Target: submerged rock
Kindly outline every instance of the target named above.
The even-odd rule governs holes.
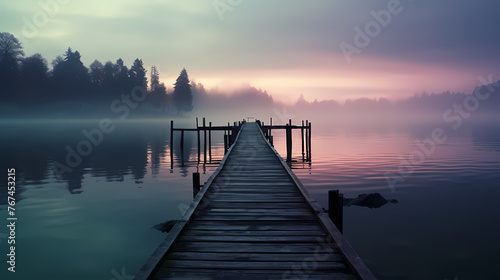
[[[344,198],[344,206],[350,206],[354,205],[371,208],[379,208],[384,205],[388,203],[398,203],[398,201],[394,199],[390,199],[388,200],[383,197],[378,193],[372,193],[368,194],[361,194],[356,198]]]
[[[166,232],[168,233],[173,228],[177,221],[178,220],[170,220],[163,223],[160,223],[153,226],[152,229],[154,229],[158,230],[162,232]]]

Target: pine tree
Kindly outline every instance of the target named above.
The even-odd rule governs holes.
[[[133,64],[130,70],[131,74],[130,75],[132,79],[133,77],[133,86],[138,86],[147,87],[147,82],[146,71],[143,65],[143,61],[140,59],[136,59]]]
[[[181,72],[174,85],[173,100],[174,105],[179,112],[188,112],[192,111],[193,107],[192,103],[193,97],[192,99],[191,87],[187,72],[185,67]]]
[[[2,99],[5,100],[12,98],[14,98],[14,87],[18,80],[20,71],[20,63],[24,55],[23,49],[21,44],[18,39],[11,34],[6,32],[0,32],[0,91]]]

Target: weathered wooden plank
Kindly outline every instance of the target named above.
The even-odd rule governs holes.
[[[260,221],[257,223],[253,223],[251,224],[246,221],[192,221],[187,227],[187,229],[198,230],[220,230],[229,231],[234,230],[257,231],[270,231],[274,230],[279,231],[294,231],[296,232],[312,230],[322,230],[322,227],[318,225],[315,221],[292,221],[294,222],[286,221]]]
[[[204,212],[209,215],[211,214],[234,215],[257,215],[255,214],[262,215],[278,215],[283,213],[282,209],[234,209],[236,208],[228,209],[212,208],[210,209],[206,209]],[[287,214],[311,214],[308,208],[302,208],[300,209],[291,209],[287,211]]]
[[[242,203],[246,202],[265,203],[285,203],[298,202],[302,202],[306,201],[303,198],[299,197],[280,198],[254,198],[256,199],[242,197],[232,198],[226,198],[214,196],[209,200],[216,202],[238,202]]]
[[[316,242],[317,236],[312,235],[306,236],[291,235],[289,236],[263,235],[259,236],[236,235],[215,235],[217,236],[209,235],[204,236],[202,235],[187,235],[183,234],[179,239],[179,241],[192,242],[200,242],[204,241],[209,242],[242,242],[263,243],[267,243],[271,242],[276,243],[286,243],[309,242]]]
[[[220,180],[215,183],[217,183],[230,184],[228,185],[235,186],[281,186],[294,187],[295,185],[293,181],[289,180],[277,180],[273,181],[269,180],[270,181],[264,181],[263,182],[261,178],[257,178],[260,180],[254,180],[253,181],[251,177],[245,177],[241,176],[237,178],[239,179],[231,179],[224,181]]]
[[[277,193],[246,193],[244,194],[232,192],[230,190],[226,190],[222,189],[222,190],[215,192],[207,193],[207,196],[220,197],[243,198],[243,199],[252,198],[289,198],[287,197],[296,198],[303,198],[300,194],[299,192],[295,192],[287,193],[283,192]]]
[[[295,190],[288,187],[238,187],[230,188],[232,187],[228,187],[226,188],[222,188],[218,189],[217,193],[230,194],[236,194],[243,195],[248,193],[249,194],[266,194],[285,193],[289,193],[296,194],[300,196],[300,192],[298,192]]]
[[[338,252],[335,244],[326,244],[310,242],[308,243],[262,243],[240,242],[184,242],[178,241],[173,247],[172,251],[193,252],[220,252],[243,253],[306,253],[315,252],[323,254],[326,253],[334,253]]]
[[[314,252],[308,253],[226,253],[196,252],[173,252],[168,255],[168,259],[179,260],[191,260],[232,261],[266,261],[273,262],[277,260],[282,261],[302,261],[307,258],[312,259],[317,262],[343,261],[343,258],[338,254],[331,254],[325,255],[315,254]]]
[[[256,201],[276,201],[283,200],[283,202],[291,202],[298,201],[296,202],[304,201],[302,197],[297,194],[293,193],[273,194],[264,193],[262,194],[249,194],[247,193],[243,194],[225,193],[219,192],[221,193],[207,194],[206,198],[210,200],[216,201],[227,200],[233,200]]]
[[[257,208],[262,209],[295,209],[299,208],[304,207],[304,203],[300,202],[283,202],[279,203],[267,202],[218,202],[217,204],[213,203],[208,203],[207,209],[212,208],[232,208],[247,209],[245,208],[253,209]]]
[[[222,269],[233,269],[248,270],[255,269],[284,270],[289,269],[291,270],[295,267],[300,267],[303,261],[294,261],[296,262],[288,261],[261,262],[225,261],[210,261],[188,260],[174,260],[168,259],[162,264],[162,268],[199,268]],[[316,271],[325,270],[330,270],[334,269],[339,270],[346,270],[346,265],[342,262],[337,262],[332,261],[328,262],[316,262]]]
[[[314,221],[317,219],[313,216],[305,215],[293,215],[285,216],[287,215],[275,216],[240,216],[218,215],[205,215],[203,216],[198,216],[192,217],[193,221],[226,221],[230,220],[245,221],[302,221],[307,220]]]
[[[191,229],[184,232],[183,236],[197,235],[206,236],[215,236],[219,235],[230,236],[232,235],[243,236],[292,236],[296,235],[301,236],[320,236],[325,237],[326,235],[324,231],[320,230],[305,230],[301,231],[283,230],[266,230],[268,231],[254,230],[250,231],[250,230],[245,231],[243,230],[203,230]]]
[[[189,280],[233,280],[237,279],[248,280],[265,280],[288,279],[329,280],[352,280],[357,279],[355,276],[345,271],[333,270],[328,271],[328,270],[319,271],[298,269],[294,270],[289,269],[285,270],[228,270],[181,268],[171,268],[168,270],[162,271],[155,279],[166,279]]]

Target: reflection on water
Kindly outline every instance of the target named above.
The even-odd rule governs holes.
[[[192,199],[191,172],[201,171],[203,183],[218,165],[197,165],[196,133],[185,133],[185,165],[181,164],[178,135],[174,139],[174,167],[170,166],[169,122],[142,122],[117,124],[115,132],[103,135],[103,140],[69,172],[59,175],[54,171],[55,163],[67,164],[68,146],[74,149],[83,138],[82,129],[96,129],[98,121],[60,122],[54,123],[30,123],[2,124],[1,153],[2,170],[15,167],[17,172],[18,258],[19,269],[14,278],[2,269],[0,279],[110,279],[123,269],[130,275],[134,274],[166,235],[151,227],[169,220],[177,220]],[[497,125],[478,125],[448,134],[450,139],[436,147],[435,151],[420,164],[414,166],[414,172],[393,188],[389,187],[384,173],[397,171],[402,159],[415,149],[414,141],[428,138],[433,126],[397,127],[313,127],[312,163],[295,162],[292,167],[306,187],[323,207],[327,208],[327,190],[338,189],[348,198],[355,198],[362,194],[378,193],[389,200],[394,198],[398,203],[388,203],[379,208],[349,207],[344,208],[344,233],[351,244],[380,279],[490,279],[495,275],[496,253],[500,247],[496,239],[500,232],[496,219],[500,214],[500,206],[497,201],[500,183],[500,135]],[[223,137],[214,133],[212,154],[215,161],[223,157]],[[273,134],[276,148],[282,155],[286,154],[284,132],[276,130]],[[294,133],[293,155],[301,159],[300,133]],[[0,215],[6,218],[5,191],[1,191]],[[1,252],[6,251],[5,232],[1,229]],[[193,127],[191,123],[176,120],[176,127]],[[0,261],[5,263],[5,254],[1,253]]]
[[[478,125],[450,133],[448,141],[436,146],[435,151],[420,164],[414,165],[414,172],[391,189],[384,175],[388,172],[397,172],[401,160],[416,148],[414,141],[425,139],[436,126],[396,127],[374,130],[338,129],[331,127],[316,128],[313,132],[313,162],[310,166],[298,163],[294,167],[294,171],[312,194],[323,207],[327,207],[327,192],[331,189],[338,189],[347,197],[355,197],[364,193],[379,193],[384,197],[398,200],[398,204],[387,204],[380,208],[344,207],[344,234],[349,241],[379,279],[483,279],[496,279],[496,252],[500,247],[497,238],[500,234],[500,226],[496,221],[500,215],[500,206],[497,201],[500,194],[500,136],[498,124],[490,125]],[[286,147],[278,144],[277,149],[282,153]],[[300,151],[298,146],[293,152],[298,156]],[[275,137],[275,143],[282,143],[279,137]]]
[[[17,232],[17,273],[8,275],[2,268],[0,279],[111,279],[113,270],[121,272],[124,267],[129,275],[134,275],[166,235],[151,227],[168,220],[178,219],[192,200],[193,191],[190,173],[200,171],[202,182],[206,181],[218,165],[198,165],[196,159],[196,137],[190,133],[185,134],[185,158],[189,160],[182,167],[177,138],[173,157],[174,165],[171,169],[169,142],[169,122],[159,122],[117,123],[115,132],[103,135],[102,143],[93,147],[89,155],[83,156],[80,164],[73,166],[67,165],[68,147],[76,150],[79,142],[87,139],[82,133],[83,129],[91,130],[97,127],[98,121],[41,122],[33,124],[26,122],[1,125],[2,133],[1,170],[15,167],[17,180],[16,207],[18,221]],[[215,161],[223,156],[222,137],[214,133],[212,140],[212,154]],[[0,262],[6,263],[6,245],[3,227],[0,232]],[[7,217],[6,194],[2,184],[0,216]],[[70,168],[71,172],[57,173],[54,168],[55,161]]]

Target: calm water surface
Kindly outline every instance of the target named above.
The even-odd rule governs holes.
[[[102,142],[70,172],[57,177],[54,168],[57,163],[66,164],[67,146],[76,147],[83,138],[82,129],[89,131],[98,127],[97,121],[2,123],[1,169],[16,168],[17,181],[16,274],[6,273],[6,264],[0,273],[0,279],[126,279],[127,275],[134,275],[166,235],[150,228],[157,223],[179,218],[192,199],[191,172],[200,171],[204,182],[216,168],[223,155],[221,134],[213,134],[213,164],[198,166],[195,134],[186,134],[185,166],[181,166],[181,156],[175,140],[172,169],[170,158],[168,122],[137,122],[117,124],[115,131],[104,135]],[[295,134],[294,156],[299,160],[292,167],[306,187],[323,207],[327,208],[327,190],[339,188],[346,198],[377,191],[388,199],[397,199],[398,203],[375,208],[352,206],[344,208],[344,234],[354,248],[380,279],[498,279],[499,274],[495,266],[498,260],[500,228],[497,220],[500,214],[499,194],[500,180],[500,135],[496,123],[448,132],[448,141],[437,146],[432,154],[413,167],[413,172],[392,188],[388,186],[384,173],[397,172],[402,160],[406,158],[416,149],[414,141],[427,139],[435,126],[346,128],[327,126],[316,126],[313,131],[313,160],[311,164],[301,162],[300,133]],[[6,263],[7,233],[4,225],[0,231],[1,263]],[[283,133],[275,131],[275,146],[283,156],[285,150]],[[2,182],[0,217],[7,218],[6,191]],[[176,121],[176,126],[192,127],[192,122]]]

